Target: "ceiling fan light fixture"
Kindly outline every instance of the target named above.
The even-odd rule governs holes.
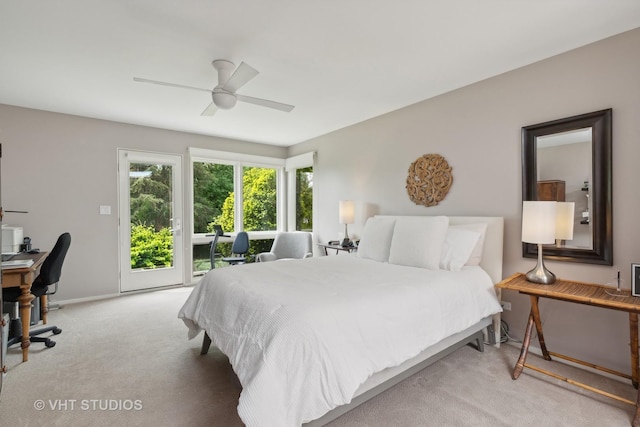
[[[216,106],[222,109],[230,109],[234,107],[237,101],[236,96],[230,93],[225,92],[221,91],[214,91],[212,94],[213,101]]]

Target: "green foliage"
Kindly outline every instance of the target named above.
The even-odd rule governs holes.
[[[172,205],[172,167],[167,165],[155,165],[140,163],[131,163],[131,172],[144,172],[143,176],[130,177],[130,206],[131,240],[130,260],[132,269],[168,267],[173,264],[173,237],[171,231]]]
[[[252,167],[244,169],[243,182],[243,225],[245,231],[253,231],[274,230],[277,228],[276,185],[276,170],[274,169]]]
[[[277,227],[277,222],[276,205],[277,201],[276,194],[276,169],[253,167],[245,167],[243,178],[243,227],[245,231],[252,231],[275,230]],[[221,214],[214,219],[208,226],[208,230],[212,231],[213,224],[220,224],[224,230],[229,231],[233,230],[234,220],[234,194],[232,191],[223,203]]]
[[[148,226],[140,224],[131,226],[131,269],[144,268],[170,267],[172,265],[173,247],[173,238],[170,228],[164,228],[156,232],[153,226]]]
[[[193,197],[194,203],[193,207],[194,211],[194,229],[195,233],[212,232],[208,225],[211,221],[222,214],[223,205],[228,196],[233,193],[234,187],[233,170],[233,165],[229,165],[209,163],[193,162],[193,174],[194,192]],[[225,230],[233,231],[233,223],[230,228],[225,227]]]
[[[313,219],[312,215],[313,209],[313,188],[312,184],[313,174],[313,167],[308,167],[299,169],[296,172],[296,198],[297,202],[296,209],[296,230],[301,231],[301,230],[308,231],[313,230]]]
[[[170,226],[168,219],[171,217],[170,211],[170,204],[163,200],[157,198],[150,194],[142,194],[135,198],[132,197],[130,201],[131,215],[131,224],[153,224],[152,226],[154,230],[159,230]]]
[[[207,231],[211,233],[213,232],[213,224],[219,224],[225,232],[230,232],[234,230],[234,192],[230,192],[228,196],[223,202],[220,215],[207,225]]]
[[[142,177],[130,178],[130,192],[131,224],[150,224],[157,231],[163,228],[171,227],[170,220],[172,216],[171,211],[171,179],[172,167],[165,165],[152,165],[137,163],[131,163],[131,171],[150,172],[149,176]]]

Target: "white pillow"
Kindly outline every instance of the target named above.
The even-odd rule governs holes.
[[[440,264],[441,269],[453,271],[459,271],[469,259],[482,233],[461,228],[455,228],[450,225],[443,246]]]
[[[448,217],[444,216],[436,216],[432,217],[398,218],[395,225],[391,245],[389,256],[389,263],[430,269],[431,270],[439,270],[441,254],[448,227]]]
[[[471,223],[467,224],[460,224],[452,225],[451,228],[455,228],[464,229],[472,231],[479,232],[480,236],[470,256],[465,265],[470,266],[477,266],[480,264],[482,257],[485,238],[487,227],[487,223]]]
[[[366,223],[358,246],[357,257],[375,260],[381,262],[388,262],[390,247],[395,223],[395,219],[389,218],[382,218],[370,217]]]

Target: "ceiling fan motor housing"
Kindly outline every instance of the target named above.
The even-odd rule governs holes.
[[[218,108],[225,109],[230,109],[234,107],[237,101],[237,99],[235,95],[222,90],[213,89],[215,90],[212,93],[212,98],[213,102]]]

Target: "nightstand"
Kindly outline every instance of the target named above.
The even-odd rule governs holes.
[[[357,246],[342,246],[338,244],[323,244],[319,243],[318,246],[324,249],[325,256],[326,255],[328,255],[328,250],[335,250],[337,255],[339,251],[349,252],[347,253],[356,252],[357,250]]]
[[[519,358],[513,370],[512,377],[515,381],[526,367],[527,368],[613,399],[636,406],[636,411],[633,422],[633,426],[640,426],[640,392],[636,402],[561,376],[549,371],[526,363],[526,360],[534,325],[536,329],[540,346],[544,359],[552,361],[552,357],[565,360],[625,378],[630,379],[634,387],[638,388],[639,375],[638,334],[638,314],[640,310],[640,297],[635,297],[628,294],[624,296],[613,296],[606,292],[616,288],[601,285],[558,279],[552,284],[546,285],[528,282],[523,273],[517,273],[497,284],[496,288],[515,290],[530,297],[531,309]],[[575,303],[628,312],[629,316],[630,343],[631,359],[631,375],[619,372],[564,355],[548,351],[545,344],[538,306],[540,297],[553,299],[570,303]]]

